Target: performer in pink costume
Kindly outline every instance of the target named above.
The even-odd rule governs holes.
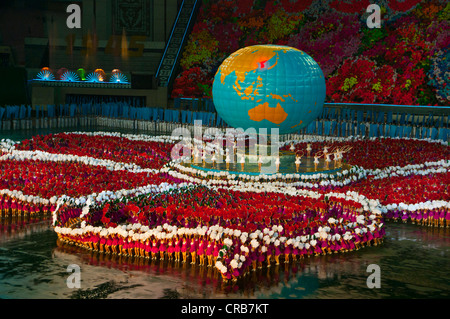
[[[156,238],[153,238],[151,248],[152,259],[154,260],[157,259],[158,247],[158,240],[157,242]]]
[[[175,237],[174,244],[174,250],[175,260],[176,262],[180,261],[181,243],[181,241],[177,234]]]
[[[212,240],[208,239],[207,243],[206,252],[206,256],[208,260],[208,267],[212,267],[213,265],[213,260],[214,242],[213,244]]]

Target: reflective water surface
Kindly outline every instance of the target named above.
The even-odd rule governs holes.
[[[48,221],[23,222],[2,219],[0,234],[0,298],[64,298],[151,298],[205,298],[209,299],[248,298],[319,298],[448,298],[450,289],[450,269],[449,264],[450,230],[441,228],[435,229],[406,224],[387,223],[387,237],[381,246],[369,247],[354,252],[310,258],[297,263],[281,265],[257,271],[233,284],[223,284],[217,273],[210,268],[165,262],[113,257],[97,254],[75,247],[58,244],[56,235]],[[380,267],[381,288],[368,289],[366,281],[371,272],[366,272],[369,264],[376,264]],[[72,273],[67,271],[68,266],[75,264],[80,267],[81,287],[69,289],[66,281]]]

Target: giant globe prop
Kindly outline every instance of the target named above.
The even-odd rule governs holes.
[[[296,132],[306,127],[321,114],[325,98],[326,90],[324,75],[320,67],[309,55],[302,51],[292,47],[276,45],[255,45],[239,49],[223,61],[215,76],[212,91],[214,104],[219,115],[229,126],[245,129],[253,128],[257,130],[261,128],[267,128],[270,135],[272,128],[278,128],[280,134]]]

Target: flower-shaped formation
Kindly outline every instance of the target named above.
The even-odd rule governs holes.
[[[225,171],[208,173],[182,165],[183,158],[171,160],[171,149],[180,142],[179,138],[164,136],[156,137],[99,132],[93,133],[74,132],[38,136],[22,142],[1,140],[0,207],[3,214],[31,216],[51,216],[54,228],[61,241],[99,252],[148,259],[165,259],[215,268],[225,280],[235,280],[259,268],[318,255],[346,252],[382,243],[385,231],[385,220],[400,221],[435,227],[446,227],[450,225],[449,183],[450,149],[443,141],[380,138],[374,139],[311,137],[300,142],[295,140],[283,142],[282,149],[298,152],[310,149],[311,154],[346,149],[342,159],[352,167],[335,174],[314,174],[306,176],[300,174],[244,175],[236,176]],[[213,150],[218,144],[207,136],[203,141],[185,141],[187,145],[198,145],[200,150]]]

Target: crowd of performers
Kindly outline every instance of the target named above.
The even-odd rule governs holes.
[[[338,156],[346,163],[362,167],[366,169],[380,169],[393,166],[403,167],[410,164],[416,164],[441,160],[450,158],[450,149],[447,144],[436,143],[424,140],[389,138],[380,138],[378,139],[366,139],[347,141],[336,141],[332,142],[328,141],[304,142],[292,143],[282,146],[280,151],[302,152],[306,150],[308,156],[313,156],[316,154],[323,156],[326,147],[330,156],[335,152],[335,149],[346,150]],[[332,157],[334,161],[334,154]]]
[[[314,163],[315,169],[317,172],[320,161],[318,160],[323,157],[325,162],[325,168],[329,169],[332,162],[334,163],[334,167],[342,167],[343,155],[351,150],[353,148],[348,145],[331,147],[326,145],[320,150],[313,154],[311,153],[312,149],[311,143],[308,143],[306,150],[300,150],[295,147],[293,143],[291,143],[289,149],[290,153],[295,153],[295,160],[296,172],[299,173],[303,157],[314,158]],[[204,167],[209,160],[215,168],[222,156],[214,152],[209,159],[195,144],[188,144],[191,152],[191,157],[194,163],[202,163]],[[241,171],[245,169],[246,162],[244,153],[237,153],[237,149],[236,142],[231,142],[231,147],[225,149],[224,160],[225,161],[227,170],[230,168],[230,163],[234,163],[236,161],[241,165]],[[262,172],[262,167],[266,160],[264,160],[261,154],[257,156],[257,162],[259,171]],[[274,160],[277,172],[279,171],[281,162],[279,153],[275,156],[274,154]],[[205,149],[205,145],[203,145],[203,149]]]
[[[60,196],[64,195],[76,198],[94,193],[100,193],[106,190],[134,189],[138,187],[149,185],[159,185],[163,183],[180,183],[185,182],[162,172],[157,173],[143,171],[139,172],[135,172],[124,169],[114,169],[102,165],[88,164],[79,161],[75,161],[60,159],[50,161],[44,160],[37,160],[33,158],[28,158],[27,160],[3,159],[0,162],[0,192],[8,190],[14,191],[31,196],[36,196],[44,199],[48,199],[54,196]]]
[[[334,163],[334,167],[342,167],[343,155],[349,152],[353,147],[346,145],[342,147],[337,146],[333,147],[330,147],[326,145],[322,148],[324,149],[319,151],[311,155],[312,148],[312,144],[310,143],[307,144],[306,150],[296,150],[294,144],[292,143],[289,149],[291,152],[295,152],[295,158],[296,172],[298,172],[301,164],[301,160],[306,154],[306,157],[314,157],[314,162],[315,170],[317,170],[319,163],[319,159],[323,157],[325,161],[325,168],[329,170],[332,160]]]
[[[146,168],[159,169],[170,160],[170,153],[173,145],[169,143],[151,141],[133,140],[118,136],[108,136],[65,133],[56,133],[58,134],[38,135],[26,140],[15,146],[17,150],[40,150],[46,152],[60,154],[68,154],[106,159],[126,163],[133,163],[142,168]]]
[[[401,222],[406,223],[409,221],[413,224],[424,226],[433,227],[442,227],[450,228],[450,209],[448,206],[444,206],[439,209],[419,209],[416,211],[405,211],[398,209],[390,210],[386,213],[385,218],[388,221]]]
[[[294,262],[308,257],[358,250],[364,246],[378,245],[382,242],[385,235],[381,214],[374,214],[370,212],[363,212],[356,202],[352,204],[338,201],[331,201],[327,204],[320,203],[301,212],[292,212],[292,216],[288,221],[277,216],[276,220],[267,216],[258,223],[247,223],[247,220],[238,218],[229,219],[213,216],[205,221],[192,216],[178,219],[176,223],[169,224],[161,215],[147,225],[137,224],[118,225],[114,227],[106,227],[87,225],[75,228],[57,226],[55,230],[60,241],[76,245],[100,253],[139,258],[165,260],[217,268],[220,272],[224,280],[234,280],[253,271],[276,264]]]
[[[400,222],[406,223],[409,222],[417,225],[433,227],[443,227],[450,228],[450,207],[447,205],[439,208],[429,208],[421,207],[414,211],[406,210],[399,208],[388,210],[384,215],[385,221]],[[44,204],[31,201],[31,202],[4,194],[0,196],[0,217],[25,218],[50,218],[52,213],[56,208],[56,204]],[[78,222],[74,219],[80,215],[82,208],[69,208],[62,214],[57,215],[61,224],[65,225],[70,219],[74,223]]]
[[[51,204],[46,205],[35,201],[30,202],[24,199],[20,199],[15,197],[8,196],[7,194],[2,194],[4,195],[0,195],[0,215],[4,217],[10,217],[16,218],[25,217],[36,217],[50,218],[51,214],[55,210],[56,206]]]

